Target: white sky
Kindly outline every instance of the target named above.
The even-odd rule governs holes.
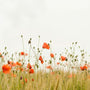
[[[42,42],[52,40],[54,49],[59,50],[57,49],[62,49],[66,46],[71,44],[74,41],[79,41],[79,42],[83,48],[84,48],[90,52],[90,5],[89,7],[90,3],[89,0],[0,0],[0,49],[4,48],[5,44],[7,46],[9,50],[13,51],[14,50],[19,50],[22,48],[21,45],[21,40],[20,35],[23,34],[25,38],[25,40],[27,40],[31,37],[33,37],[36,41],[38,36],[40,34]],[[26,47],[27,45],[27,41],[25,41]]]

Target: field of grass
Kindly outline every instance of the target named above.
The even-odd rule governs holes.
[[[78,46],[77,42],[73,42],[69,49],[66,49],[65,47],[65,53],[59,53],[59,55],[57,55],[58,53],[53,52],[52,48],[51,47],[52,42],[48,43],[44,42],[42,46],[40,48],[39,43],[37,47],[33,47],[31,43],[32,43],[32,39],[30,37],[30,40],[28,42],[29,47],[29,52],[25,52],[24,47],[23,36],[21,36],[22,40],[23,47],[23,51],[21,52],[16,52],[11,54],[13,55],[9,55],[8,50],[7,52],[7,47],[5,47],[5,51],[4,51],[0,53],[0,57],[1,63],[0,61],[1,66],[0,77],[0,90],[90,90],[90,70],[89,72],[90,65],[87,59],[85,58],[87,53]],[[40,40],[40,35],[39,37],[38,43]],[[45,55],[44,53],[45,50]],[[44,58],[47,57],[49,58]],[[46,53],[47,51],[47,55]]]
[[[0,90],[90,90],[90,76],[86,71],[84,72],[79,72],[75,74],[72,73],[72,75],[68,72],[64,73],[66,72],[60,71],[56,71],[53,73],[44,73],[42,72],[44,71],[32,74],[27,73],[23,72],[14,72],[14,74],[15,76],[10,75],[12,74],[8,74],[6,75],[1,72],[0,75]]]

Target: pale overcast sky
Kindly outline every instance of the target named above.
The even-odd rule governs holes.
[[[54,44],[54,48],[58,50],[59,49],[61,49],[70,44],[74,41],[79,41],[79,42],[83,48],[84,48],[90,52],[90,5],[89,7],[90,3],[89,0],[0,0],[0,49],[4,47],[6,45],[11,51],[13,50],[17,50],[21,49],[21,40],[20,35],[23,34],[25,38],[25,40],[27,40],[31,37],[32,37],[37,40],[38,35],[40,35],[43,42],[46,41],[52,40]],[[27,44],[27,41],[25,41],[25,44]]]

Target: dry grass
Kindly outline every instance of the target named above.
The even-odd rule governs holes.
[[[70,79],[69,77],[70,73],[68,72],[59,71],[55,71],[54,74],[48,73],[39,72],[37,73],[31,74],[23,72],[16,73],[14,72],[17,76],[16,77],[12,77],[11,74],[3,74],[1,71],[0,76],[0,82],[1,82],[0,86],[0,90],[90,90],[90,84],[89,86],[90,82],[89,73],[85,72],[87,71],[81,72],[79,72],[75,74],[75,76],[73,75]],[[20,77],[22,77],[22,80],[20,80]],[[25,82],[25,79],[27,79],[27,82]],[[34,79],[34,81],[31,80]]]

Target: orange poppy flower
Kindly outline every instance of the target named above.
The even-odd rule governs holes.
[[[33,74],[34,73],[34,69],[29,69],[29,73]]]
[[[58,65],[61,63],[57,62],[57,66]]]
[[[43,43],[43,44],[42,48],[47,49],[51,48],[50,47],[47,43]]]
[[[42,56],[40,56],[39,59],[41,62],[42,65],[44,62]]]
[[[81,65],[80,69],[83,70],[87,70],[87,66],[84,65],[83,68]]]
[[[19,66],[23,65],[21,63],[17,62],[15,63]]]
[[[21,52],[20,55],[25,55],[25,53],[23,52]]]
[[[64,61],[66,60],[66,57],[62,56],[61,55],[61,60]]]
[[[45,68],[50,69],[52,70],[53,69],[50,65]]]
[[[52,53],[49,55],[53,58],[54,58],[54,54]]]
[[[22,52],[19,54],[22,55],[23,57],[23,55],[27,56],[29,54]]]
[[[10,73],[11,69],[11,68],[8,64],[4,64],[2,67],[3,73],[7,74]]]
[[[30,63],[28,63],[27,66],[27,68],[31,69],[32,67]]]
[[[45,61],[41,61],[41,64],[45,63],[43,62]]]
[[[39,58],[40,61],[43,61],[43,59],[41,55]]]

